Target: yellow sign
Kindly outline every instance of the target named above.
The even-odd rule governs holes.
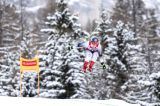
[[[40,92],[40,84],[39,69],[39,59],[40,58],[36,57],[32,59],[25,59],[21,57],[20,58],[20,93],[22,97],[22,83],[23,73],[26,72],[37,72],[38,74],[38,96]]]
[[[20,60],[20,71],[23,72],[39,72],[39,58],[38,57],[31,59],[25,59],[21,57]]]

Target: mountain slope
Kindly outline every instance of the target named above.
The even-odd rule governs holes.
[[[112,99],[108,100],[93,100],[77,99],[51,99],[35,98],[29,98],[13,97],[0,97],[1,102],[0,103],[1,106],[5,105],[6,106],[12,106],[10,105],[17,106],[23,106],[21,105],[26,106],[141,106],[137,104],[130,104],[125,102],[121,100]]]

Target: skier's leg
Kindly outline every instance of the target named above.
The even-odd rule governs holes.
[[[95,63],[95,62],[91,60],[89,66],[89,70],[91,73],[92,69],[92,68]]]
[[[91,72],[94,64],[95,64],[96,61],[99,56],[98,52],[94,52],[89,66],[89,71]]]
[[[86,50],[85,57],[85,59],[83,67],[83,70],[85,73],[88,66],[88,64],[92,57],[92,53],[90,51]]]
[[[87,68],[88,66],[89,61],[88,63],[88,61],[84,61],[83,70],[85,73]]]

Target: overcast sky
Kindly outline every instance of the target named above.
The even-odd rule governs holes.
[[[82,25],[85,25],[88,20],[89,19],[94,20],[92,19],[97,19],[99,16],[99,11],[102,4],[107,10],[113,9],[112,8],[115,3],[114,4],[115,0],[70,0],[69,5],[74,12],[74,13],[78,13],[80,18],[80,21]]]
[[[102,5],[109,11],[111,11],[113,6],[115,5],[116,0],[69,0],[69,5],[71,9],[72,9],[75,14],[79,14],[80,19],[79,20],[83,27],[83,25],[85,25],[88,20],[89,19],[94,20],[92,19],[97,19],[99,16],[99,12],[100,8]],[[143,0],[145,3],[147,8],[153,8],[157,7],[157,9],[156,9],[159,14],[158,16],[160,17],[160,0]],[[29,9],[28,10],[32,11],[37,9],[37,11],[39,7],[40,7],[45,5],[42,5],[46,3],[46,0],[29,0],[31,4],[32,7],[33,5],[33,8]],[[18,1],[16,0],[10,0],[13,1]]]
[[[86,24],[87,20],[90,19],[92,20],[98,18],[99,16],[99,10],[102,4],[108,11],[111,11],[113,6],[115,5],[116,0],[70,0],[69,4],[70,6],[74,11],[76,14],[76,12],[79,13],[80,21],[82,25]],[[156,12],[158,13],[159,20],[160,18],[160,0],[143,0],[146,5],[147,8],[156,8]]]

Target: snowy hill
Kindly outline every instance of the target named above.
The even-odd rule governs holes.
[[[23,103],[23,106],[57,106],[55,105],[62,106],[141,106],[137,104],[130,104],[125,102],[121,100],[112,99],[108,100],[93,100],[77,99],[51,99],[35,98],[29,98],[13,97],[0,97],[0,99],[1,103],[0,101],[1,106],[5,105],[6,106],[22,106]]]

